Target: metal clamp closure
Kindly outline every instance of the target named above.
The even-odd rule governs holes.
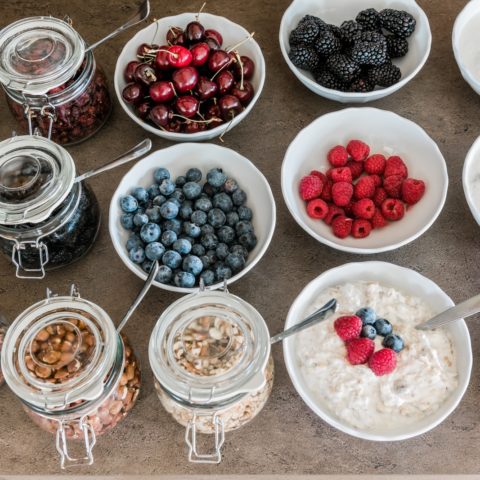
[[[213,453],[205,454],[198,453],[197,446],[197,418],[208,415],[197,415],[195,411],[192,418],[188,423],[186,428],[185,441],[189,448],[188,461],[194,463],[198,463],[217,464],[221,462],[221,449],[225,440],[224,421],[215,413],[212,416],[212,420],[214,428],[214,448]]]
[[[33,119],[39,116],[42,117],[47,117],[49,120],[48,134],[47,138],[51,139],[53,124],[57,117],[56,114],[55,108],[48,100],[48,99],[45,95],[44,100],[44,104],[40,107],[31,105],[28,101],[24,95],[24,101],[23,106],[24,110],[24,114],[27,119],[28,125],[29,135],[34,135]]]
[[[16,267],[16,277],[23,279],[43,279],[45,276],[45,266],[49,261],[48,247],[42,242],[39,243],[35,242],[23,242],[21,243],[15,243],[12,249],[12,262]],[[38,250],[39,258],[39,266],[36,268],[28,268],[23,265],[22,256],[22,252],[28,247]]]

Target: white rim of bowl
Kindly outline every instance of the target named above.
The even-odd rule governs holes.
[[[431,138],[423,128],[414,122],[391,111],[370,107],[351,107],[328,113],[317,118],[301,130],[292,141],[289,145],[285,154],[281,170],[281,184],[283,199],[291,215],[301,228],[318,241],[334,249],[351,253],[366,254],[372,254],[385,252],[397,249],[415,240],[425,233],[433,224],[437,219],[443,209],[447,195],[449,182],[447,166],[444,157],[435,141]],[[359,109],[372,111],[372,115],[379,111],[383,114],[389,115],[415,126],[436,151],[443,161],[441,165],[445,180],[441,201],[438,206],[429,222],[428,222],[412,236],[406,239],[383,247],[373,248],[369,248],[349,247],[328,239],[320,235],[303,222],[300,217],[297,218],[292,207],[287,199],[287,187],[285,181],[285,165],[286,159],[291,153],[294,144],[301,135],[308,129],[325,118],[342,114],[348,115],[350,111],[358,111]]]
[[[113,211],[117,206],[116,201],[126,192],[120,192],[120,185],[127,176],[145,160],[157,152],[185,148],[189,146],[195,146],[197,149],[214,147],[229,152],[225,155],[232,155],[242,158],[251,165],[258,175],[265,187],[272,206],[272,217],[270,227],[267,233],[266,240],[254,259],[241,271],[226,281],[228,286],[241,278],[249,272],[258,264],[265,254],[272,240],[276,225],[276,203],[270,186],[265,176],[256,166],[253,162],[239,153],[229,148],[209,143],[198,144],[190,142],[185,142],[165,148],[156,150],[133,165],[125,174],[120,181],[111,199],[109,209],[109,219],[108,223],[110,239],[117,254],[129,270],[144,281],[147,279],[148,275],[138,266],[131,261],[125,253],[126,251],[125,246],[118,241],[118,236],[113,233],[117,231],[116,220]],[[159,288],[179,293],[192,293],[199,290],[200,287],[186,288],[169,285],[154,281],[152,284]],[[224,286],[224,282],[220,282],[207,287],[210,290],[216,290]]]
[[[285,24],[287,15],[296,2],[294,0],[284,13],[280,24],[279,37],[280,48],[284,59],[292,72],[302,81],[306,82],[312,89],[317,89],[326,94],[334,94],[345,99],[367,98],[376,97],[381,93],[384,96],[388,96],[401,88],[416,76],[425,64],[430,54],[432,42],[432,36],[430,24],[427,16],[424,11],[416,1],[412,1],[412,5],[415,5],[418,10],[418,13],[423,19],[427,28],[428,35],[427,44],[427,49],[420,62],[412,72],[408,75],[392,86],[364,93],[352,92],[342,92],[338,90],[331,89],[324,87],[308,77],[298,68],[294,65],[289,58],[283,42],[282,33],[286,28]]]
[[[410,434],[403,434],[387,437],[385,435],[373,434],[349,427],[339,422],[334,416],[329,414],[328,411],[320,408],[311,400],[302,388],[298,379],[301,374],[295,370],[293,356],[290,355],[290,350],[284,345],[283,351],[285,364],[291,381],[297,392],[308,407],[324,421],[336,429],[354,437],[366,440],[382,442],[393,441],[401,441],[421,435],[435,428],[448,418],[458,406],[462,400],[467,389],[470,383],[473,359],[470,334],[466,322],[462,319],[457,321],[463,329],[470,348],[467,353],[468,372],[467,373],[467,382],[458,390],[457,398],[450,408],[430,425]],[[362,262],[350,262],[327,270],[311,281],[302,289],[293,302],[288,312],[285,324],[285,330],[294,324],[292,321],[294,311],[300,298],[304,292],[325,277],[337,271],[348,269],[349,267],[361,264],[368,270],[370,266],[377,266],[398,269],[400,273],[407,271],[420,278],[431,287],[441,292],[449,303],[453,306],[455,305],[449,295],[434,282],[427,277],[411,269],[388,262],[376,261],[364,261]],[[285,343],[291,341],[293,337],[284,340]]]
[[[196,139],[200,139],[209,133],[213,137],[230,132],[230,121],[212,129],[194,133],[180,133],[163,131],[151,125],[139,118],[127,103],[123,100],[121,91],[117,79],[117,69],[124,69],[125,65],[120,66],[120,59],[126,48],[129,44],[140,36],[147,29],[152,25],[150,25],[137,32],[124,46],[117,59],[114,75],[114,87],[118,101],[128,116],[144,129],[156,135],[175,140]],[[260,68],[261,72],[259,86],[250,102],[239,115],[235,116],[233,120],[239,122],[245,118],[250,112],[258,100],[263,90],[266,76],[266,66],[264,57],[261,48],[254,38],[250,38],[249,40],[259,52],[260,66],[257,61],[256,68]],[[246,38],[251,34],[242,26],[224,17],[208,13],[202,13],[202,15],[214,17],[229,24],[243,29]],[[190,15],[195,16],[197,13],[185,12],[184,13],[159,19],[160,21],[168,20],[175,24],[175,19],[184,15]]]
[[[480,224],[480,212],[474,201],[473,201],[471,189],[470,190],[468,171],[471,167],[471,163],[472,163],[477,153],[480,149],[480,137],[477,137],[467,153],[464,163],[462,173],[462,181],[464,193],[466,200],[472,215],[479,226]]]

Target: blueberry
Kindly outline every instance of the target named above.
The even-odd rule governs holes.
[[[169,219],[173,219],[177,216],[179,211],[179,207],[173,202],[169,200],[159,207],[161,216],[166,219],[169,220]]]
[[[206,256],[208,257],[209,261],[210,264],[213,265],[217,262],[216,250],[212,249],[211,249],[206,252]]]
[[[220,189],[215,187],[214,187],[208,183],[205,183],[203,186],[202,190],[208,197],[212,197],[217,193],[218,193]]]
[[[243,246],[249,251],[253,250],[255,247],[257,243],[257,239],[256,235],[252,232],[248,232],[246,233],[241,235],[238,240],[242,246]]]
[[[132,234],[129,238],[126,243],[126,248],[129,252],[132,248],[142,247],[143,249],[143,243],[141,239],[139,238],[137,234]]]
[[[225,193],[217,193],[213,198],[213,206],[216,208],[220,208],[223,212],[227,213],[231,211],[233,208],[233,203],[231,197]]]
[[[186,182],[187,181],[185,176],[178,176],[176,179],[175,184],[176,182],[177,187],[181,187],[180,188],[184,186]]]
[[[163,264],[167,266],[172,269],[178,268],[181,264],[182,263],[182,259],[181,255],[177,252],[173,250],[167,250],[163,256],[162,259]]]
[[[192,203],[191,201],[185,201],[183,205],[181,207],[179,211],[179,216],[184,220],[189,220],[193,212]]]
[[[201,236],[201,245],[203,245],[206,249],[210,250],[211,249],[216,249],[218,245],[218,237],[213,233],[207,233]]]
[[[237,212],[231,211],[233,212],[229,212],[226,216],[226,224],[231,227],[235,227],[235,225],[240,221],[239,216]]]
[[[236,254],[231,253],[226,257],[225,262],[226,266],[230,268],[232,271],[236,273],[240,271],[244,268],[245,264],[245,259],[243,256]]]
[[[228,279],[232,277],[232,272],[230,268],[221,263],[219,263],[215,268],[215,274],[217,279],[221,281]]]
[[[373,340],[374,339],[375,339],[377,334],[376,330],[374,326],[370,324],[365,324],[362,329],[361,332],[361,337],[365,337]]]
[[[163,195],[159,194],[161,195],[157,195],[153,200],[153,205],[159,206],[166,202],[167,200],[167,198]]]
[[[141,268],[148,274],[149,274],[152,268],[153,264],[153,262],[149,260],[146,260],[142,263]]]
[[[148,223],[144,225],[143,225],[140,231],[140,236],[143,241],[147,243],[155,242],[160,237],[161,231],[160,227],[158,224],[152,223]]]
[[[196,243],[192,245],[192,248],[191,253],[196,256],[200,257],[206,254],[206,249],[200,243]]]
[[[239,221],[235,227],[236,232],[238,236],[240,236],[244,234],[249,232],[253,232],[253,225],[248,221]]]
[[[200,210],[206,212],[208,212],[212,207],[212,201],[207,197],[201,197],[196,200],[194,205],[196,210]]]
[[[192,246],[195,242],[195,239],[184,233],[183,233],[177,237],[179,238],[177,239],[181,239],[186,240],[192,244]]]
[[[170,197],[169,197],[168,201],[174,203],[178,208],[179,209],[180,209],[182,204],[181,203],[178,199],[172,196]]]
[[[165,252],[165,248],[161,243],[157,242],[153,242],[148,244],[145,248],[145,254],[148,259],[152,261],[156,260],[160,260],[163,256]]]
[[[384,337],[392,333],[393,328],[389,321],[385,319],[381,318],[379,318],[374,322],[374,326],[376,330],[378,335],[384,336]]]
[[[131,213],[125,213],[121,215],[120,220],[121,225],[126,229],[129,230],[133,229],[134,225],[133,221],[134,215]]]
[[[236,181],[232,178],[228,178],[225,182],[224,184],[224,188],[225,192],[231,194],[237,190],[238,189],[238,185]]]
[[[239,245],[237,244],[230,247],[230,252],[241,256],[246,260],[248,257],[248,252],[246,248],[241,245]]]
[[[141,247],[133,247],[129,252],[129,257],[134,263],[141,264],[145,261],[145,252],[143,248]]]
[[[208,212],[208,220],[210,224],[213,228],[218,228],[224,225],[226,221],[226,217],[225,213],[221,210],[217,208],[214,208]]]
[[[173,218],[175,219],[170,219],[163,222],[162,225],[162,229],[165,230],[170,230],[174,232],[177,236],[181,234],[182,228],[182,224],[179,219]]]
[[[215,232],[215,228],[209,224],[204,224],[206,225],[201,226],[201,236],[212,233],[214,234]]]
[[[178,200],[181,204],[182,203],[185,201],[185,194],[184,194],[182,189],[180,188],[178,188],[172,193],[170,198],[174,198]]]
[[[240,220],[251,221],[253,217],[253,213],[251,209],[248,207],[244,205],[240,205],[237,210]]]
[[[149,195],[146,189],[142,187],[137,187],[133,190],[132,194],[137,200],[139,202],[144,203],[148,202],[149,198]]]
[[[235,239],[236,237],[235,232],[232,227],[226,226],[227,225],[223,226],[217,230],[217,235],[221,243],[222,242],[228,244],[232,243]]]
[[[203,279],[205,286],[209,286],[215,283],[215,275],[213,271],[211,270],[205,270],[200,274],[200,278]]]
[[[386,335],[382,343],[383,346],[391,349],[398,353],[404,348],[404,342],[402,338],[398,335],[394,334],[389,334],[387,335]]]
[[[219,243],[215,251],[215,253],[216,257],[220,260],[224,260],[228,255],[230,253],[229,250],[228,246],[224,243]]]
[[[207,255],[203,255],[199,257],[202,262],[204,270],[205,269],[209,268],[211,266],[210,257],[207,256]]]
[[[144,213],[136,213],[133,218],[133,222],[135,226],[140,227],[147,223],[148,223],[149,219],[148,215]]]
[[[185,222],[183,225],[183,232],[187,235],[193,238],[198,238],[201,234],[201,230],[199,226],[193,223],[189,222]]]
[[[169,179],[165,179],[160,183],[159,188],[160,193],[166,196],[168,196],[172,194],[175,190],[176,186],[174,182],[173,181]]]
[[[154,198],[159,195],[160,195],[160,192],[158,184],[152,184],[151,186],[147,188],[147,191],[149,195],[149,197],[153,199]]]
[[[154,180],[159,184],[161,184],[163,180],[170,179],[170,173],[166,168],[160,167],[154,171]]]
[[[194,287],[195,283],[195,276],[190,273],[182,271],[175,273],[174,280],[174,282],[177,287],[184,288],[190,288]]]
[[[225,182],[227,178],[225,174],[223,173],[222,169],[216,168],[214,168],[207,173],[207,182],[212,186],[218,188],[224,185]]]
[[[200,274],[203,269],[203,264],[200,258],[194,255],[188,255],[188,256],[184,258],[182,265],[183,270],[197,276]]]
[[[362,320],[363,325],[373,325],[377,317],[375,312],[373,308],[367,307],[365,307],[360,309],[356,312],[356,316],[360,317]]]
[[[207,215],[208,214],[203,211],[199,210],[195,210],[192,214],[190,219],[192,223],[194,223],[199,226],[201,226],[207,223],[207,219],[208,219]]]
[[[170,230],[166,230],[162,233],[161,237],[161,241],[164,246],[168,247],[172,245],[177,239],[177,235],[174,231]]]
[[[199,182],[202,178],[202,172],[197,168],[191,168],[187,171],[186,176],[186,178],[188,182]]]
[[[186,255],[191,252],[192,247],[191,243],[188,240],[184,239],[177,239],[173,244],[173,249],[182,255]]]
[[[135,212],[138,208],[138,202],[136,198],[131,195],[127,195],[123,197],[122,197],[120,201],[121,209],[126,213],[131,213]]]
[[[198,183],[194,182],[187,182],[182,188],[184,194],[187,199],[192,200],[198,198],[200,195],[202,190],[200,185]]]
[[[235,206],[239,206],[243,205],[246,201],[247,200],[247,196],[245,192],[241,189],[237,189],[232,195],[232,199],[233,203]]]
[[[161,211],[161,207],[157,205],[152,206],[154,207],[149,208],[146,210],[146,214],[151,222],[159,223],[162,219]]]
[[[167,284],[171,282],[173,274],[172,269],[165,265],[161,265],[159,268],[157,275],[155,279],[157,281],[161,283]]]

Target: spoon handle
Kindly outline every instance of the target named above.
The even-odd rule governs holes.
[[[136,159],[148,152],[152,148],[152,143],[150,139],[145,139],[130,150],[108,163],[100,167],[90,170],[75,178],[75,183],[80,182],[86,179],[96,175],[112,169]]]
[[[336,299],[332,299],[318,310],[305,319],[299,323],[294,325],[286,330],[270,338],[270,343],[273,344],[279,342],[286,338],[303,330],[310,327],[315,325],[326,319],[330,316],[329,313],[334,313],[337,309],[338,305]]]

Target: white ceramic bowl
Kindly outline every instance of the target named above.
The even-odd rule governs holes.
[[[457,63],[461,73],[466,82],[480,95],[480,0],[470,0],[457,17],[453,27],[452,40],[453,51]]]
[[[134,165],[121,180],[111,200],[109,214],[109,231],[115,249],[126,266],[139,277],[144,280],[148,277],[139,265],[133,263],[129,258],[125,245],[130,233],[121,226],[120,221],[121,212],[120,205],[120,198],[129,193],[134,187],[139,186],[147,187],[154,183],[153,176],[154,170],[160,166],[168,169],[174,178],[185,173],[190,167],[197,167],[202,171],[204,180],[208,170],[217,167],[222,168],[227,175],[236,179],[240,186],[247,194],[247,204],[253,211],[253,223],[258,242],[254,250],[250,252],[245,268],[227,281],[228,285],[241,278],[257,264],[265,253],[273,236],[276,220],[276,208],[273,195],[267,180],[261,172],[246,158],[230,149],[212,144],[201,144],[186,143],[155,151]],[[180,288],[175,286],[154,282],[155,286],[168,290],[178,292],[191,293],[196,288]],[[215,289],[223,286],[223,281],[208,288]]]
[[[422,128],[413,122],[391,112],[372,108],[363,107],[346,109],[324,115],[310,124],[297,135],[288,148],[283,162],[281,176],[283,197],[293,217],[302,228],[317,240],[333,248],[354,253],[370,254],[393,250],[414,240],[424,233],[434,222],[442,210],[446,197],[448,185],[448,177],[446,163],[437,145]],[[407,165],[410,177],[421,179],[426,183],[426,191],[424,197],[415,205],[406,212],[402,220],[393,222],[381,229],[373,230],[368,237],[361,239],[350,237],[343,239],[335,237],[330,227],[322,221],[310,218],[306,212],[305,203],[300,197],[298,190],[300,179],[314,169],[324,171],[331,167],[326,158],[327,152],[337,144],[346,145],[350,139],[360,139],[369,144],[372,153],[382,153],[387,156],[398,155],[402,157]]]
[[[139,118],[134,111],[132,107],[123,100],[122,93],[123,89],[127,83],[124,78],[124,70],[129,61],[136,59],[136,52],[139,45],[143,43],[157,43],[161,45],[166,42],[165,36],[170,26],[179,26],[183,28],[190,22],[195,19],[196,13],[184,13],[182,14],[163,18],[141,30],[125,45],[117,60],[114,78],[114,85],[119,103],[131,119],[146,130],[158,136],[172,141],[189,142],[210,140],[235,127],[248,115],[261,94],[265,79],[265,61],[259,45],[254,39],[250,39],[239,47],[239,53],[250,57],[255,63],[254,75],[251,81],[255,91],[254,97],[245,109],[231,121],[221,125],[213,129],[191,134],[168,132],[159,129]],[[234,45],[248,37],[249,33],[245,28],[223,17],[205,13],[201,13],[201,21],[205,28],[217,29],[224,36],[223,48]]]
[[[458,387],[437,411],[414,424],[393,430],[387,434],[385,432],[365,431],[354,428],[334,415],[309,389],[300,372],[295,347],[295,336],[284,340],[284,356],[288,372],[297,391],[309,407],[327,423],[343,432],[362,439],[378,441],[394,441],[407,439],[424,433],[436,427],[453,412],[461,400],[469,384],[472,365],[472,352],[469,331],[463,319],[444,327],[450,332],[456,353],[459,378]],[[329,288],[349,282],[372,281],[394,288],[408,295],[419,297],[429,304],[434,312],[439,312],[454,305],[453,300],[432,281],[411,269],[384,262],[359,262],[346,264],[325,272],[307,285],[294,301],[288,313],[285,328],[288,328],[302,320],[309,313],[309,308],[319,294]]]
[[[465,159],[463,169],[462,180],[464,192],[466,199],[472,214],[478,224],[480,225],[480,137],[478,137],[469,150]]]
[[[320,96],[339,102],[363,103],[379,99],[389,95],[401,88],[414,78],[424,65],[429,55],[431,47],[431,32],[428,19],[424,12],[414,0],[294,0],[283,15],[280,27],[279,38],[282,53],[287,64],[298,79],[309,89]],[[404,10],[412,14],[416,19],[416,30],[409,39],[409,53],[404,57],[393,61],[402,70],[402,78],[398,83],[387,88],[377,89],[371,92],[361,93],[341,92],[326,88],[316,83],[311,73],[299,69],[293,65],[288,56],[289,48],[289,34],[297,25],[304,15],[309,14],[318,16],[328,23],[340,26],[344,20],[353,20],[360,11],[367,8],[374,8],[378,10],[389,8]]]

